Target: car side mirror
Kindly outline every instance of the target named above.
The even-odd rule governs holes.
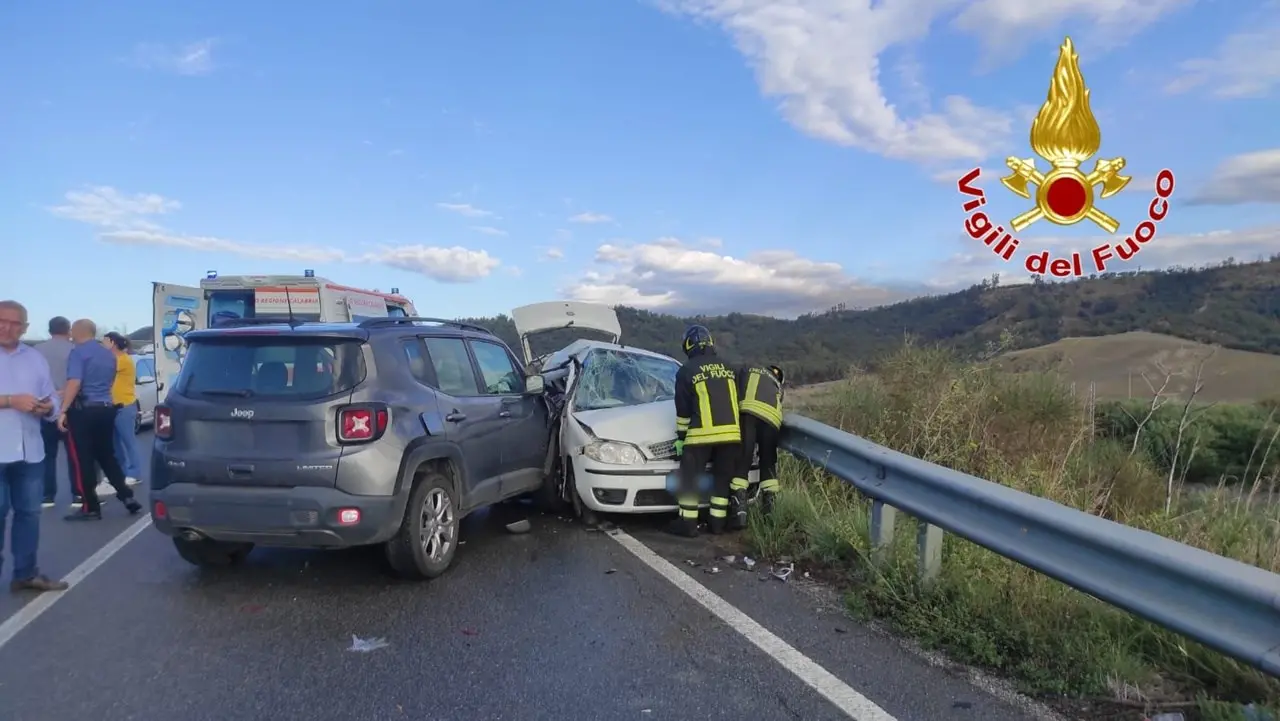
[[[545,389],[545,382],[543,376],[539,374],[528,377],[525,384],[525,394],[533,395],[543,393]]]

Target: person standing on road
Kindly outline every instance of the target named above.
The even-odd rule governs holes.
[[[139,484],[140,462],[136,439],[138,410],[136,390],[136,367],[133,359],[129,354],[130,341],[120,333],[112,331],[104,335],[104,346],[113,353],[117,363],[115,376],[111,389],[112,400],[116,407],[115,424],[115,454],[125,476],[126,485]]]
[[[5,529],[11,510],[13,521],[10,535],[11,553],[14,566],[11,591],[60,591],[68,588],[68,583],[52,580],[38,572],[37,558],[40,532],[41,496],[45,455],[40,422],[58,416],[60,405],[47,363],[38,351],[20,342],[28,327],[28,315],[25,307],[13,300],[0,301],[0,554],[5,540]]]
[[[760,500],[762,512],[767,515],[772,512],[779,487],[777,476],[777,455],[782,419],[784,373],[778,365],[745,367],[737,373],[742,445],[742,454],[739,469],[732,483],[735,517],[734,527],[740,529],[746,527],[747,511],[747,494],[749,472],[758,446],[759,453]]]
[[[96,489],[97,467],[101,467],[108,481],[130,514],[137,514],[141,509],[115,457],[114,434],[116,408],[111,395],[111,388],[116,376],[117,362],[114,355],[96,340],[97,326],[90,320],[82,319],[72,323],[71,338],[76,345],[68,359],[68,380],[62,396],[62,413],[58,421],[59,429],[70,432],[69,453],[78,490],[84,498],[80,509],[65,518],[72,521],[100,520],[102,516],[100,500]]]
[[[47,361],[56,391],[61,394],[66,384],[67,360],[74,346],[70,339],[70,320],[61,316],[56,316],[48,321],[49,339],[34,346]],[[44,485],[43,506],[50,507],[56,504],[59,445],[66,446],[65,434],[59,431],[55,418],[41,423],[41,431],[44,447],[45,459],[43,471]],[[74,486],[74,480],[70,480],[72,506],[80,506],[82,499]]]
[[[697,522],[700,503],[699,478],[711,463],[713,486],[710,501],[708,529],[713,533],[723,533],[728,520],[730,485],[739,463],[740,443],[738,396],[734,371],[717,359],[710,331],[700,324],[688,328],[681,343],[688,360],[676,374],[675,403],[677,435],[675,446],[680,465],[678,475],[677,500],[679,516],[668,530],[675,535],[697,537]]]

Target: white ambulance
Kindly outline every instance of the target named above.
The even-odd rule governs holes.
[[[161,401],[180,369],[186,350],[185,333],[194,329],[214,327],[221,321],[239,319],[277,319],[283,322],[291,319],[306,322],[349,322],[389,316],[416,316],[417,312],[412,303],[394,288],[388,293],[344,286],[316,276],[309,270],[300,276],[288,275],[219,276],[211,270],[197,287],[153,282],[153,339],[159,395]]]

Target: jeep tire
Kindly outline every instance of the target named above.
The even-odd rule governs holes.
[[[251,543],[220,542],[208,539],[190,540],[175,536],[172,541],[180,557],[193,565],[204,568],[217,568],[237,565],[245,560],[254,547]]]
[[[410,495],[400,527],[396,533],[385,545],[386,558],[395,574],[406,579],[423,580],[436,578],[449,569],[459,544],[460,511],[450,478],[437,470],[432,469],[416,479]]]

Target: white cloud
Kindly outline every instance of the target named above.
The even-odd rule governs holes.
[[[155,222],[153,218],[181,209],[181,203],[156,194],[123,194],[108,185],[65,193],[65,203],[48,209],[55,215],[95,226],[100,240],[113,244],[175,248],[203,252],[223,253],[258,259],[305,261],[319,263],[363,263],[378,264],[414,272],[441,282],[454,283],[471,282],[488,276],[502,263],[485,250],[473,250],[459,246],[445,247],[421,245],[385,246],[363,253],[318,246],[281,246],[244,243],[216,237],[186,234],[168,229]]]
[[[1201,87],[1208,87],[1212,95],[1221,98],[1264,97],[1280,83],[1280,21],[1280,12],[1271,17],[1266,18],[1229,36],[1221,43],[1213,56],[1190,59],[1180,64],[1182,74],[1166,86],[1166,92],[1177,94]]]
[[[539,257],[540,260],[545,261],[556,261],[561,260],[565,257],[562,248],[551,246],[543,249]]]
[[[1003,285],[1029,282],[1030,274],[1023,265],[1027,254],[1048,249],[1056,259],[1080,251],[1086,275],[1094,271],[1088,264],[1092,247],[1119,241],[1113,236],[1091,238],[1024,238],[1019,254],[1007,263],[980,246],[911,272],[911,279],[900,282],[871,282],[854,277],[839,264],[805,258],[790,250],[768,250],[739,258],[691,246],[676,238],[662,238],[650,243],[626,246],[603,243],[596,252],[596,269],[586,272],[581,280],[561,290],[565,297],[683,314],[740,312],[792,316],[845,303],[852,309],[882,305],[922,295],[950,293],[970,286],[997,272]],[[1173,266],[1200,266],[1231,257],[1243,262],[1280,253],[1280,225],[1240,230],[1225,230],[1208,233],[1157,236],[1128,262],[1110,260],[1107,271],[1163,268]]]
[[[585,224],[597,224],[613,222],[613,218],[608,215],[590,212],[583,212],[569,218],[569,222]]]
[[[849,276],[838,263],[809,260],[789,250],[766,251],[738,258],[691,246],[676,238],[662,238],[653,242],[628,246],[607,244],[598,247],[595,259],[601,270],[588,272],[582,280],[564,290],[570,298],[675,312],[751,312],[788,316],[846,301],[854,306],[877,305],[907,297],[901,290],[869,285]]]
[[[471,226],[471,230],[482,234],[494,236],[504,236],[508,235],[507,231],[491,226]]]
[[[490,211],[478,208],[466,203],[446,203],[442,202],[435,204],[438,208],[461,215],[474,218],[487,217],[498,218],[496,214]]]
[[[1190,199],[1190,204],[1203,205],[1230,205],[1248,203],[1280,203],[1280,148],[1276,148],[1237,155],[1229,158],[1218,166],[1207,183]]]
[[[980,107],[963,96],[947,96],[931,107],[924,82],[909,61],[903,66],[905,94],[897,103],[886,96],[880,80],[883,53],[897,46],[907,52],[926,38],[934,21],[955,11],[953,26],[979,36],[990,50],[1006,56],[1017,49],[1005,42],[1048,34],[1068,19],[1081,18],[1094,34],[1116,38],[1135,32],[1188,0],[870,0],[652,0],[666,11],[718,24],[728,32],[755,71],[762,94],[780,100],[782,113],[795,127],[816,138],[894,158],[928,162],[981,160],[1007,142],[1013,129],[1013,112]],[[924,107],[912,116],[904,116],[899,106],[903,101]],[[1045,83],[1052,66],[1045,64]]]
[[[1087,33],[1095,46],[1111,45],[1129,39],[1171,12],[1193,4],[1195,0],[1036,0],[1032,2],[1017,0],[978,0],[969,3],[953,21],[954,27],[979,37],[989,58],[1009,58],[1021,52],[1030,39],[1048,37],[1065,23],[1075,18],[1086,21]]]
[[[210,38],[178,46],[152,43],[140,43],[134,47],[131,57],[131,62],[141,68],[189,76],[208,75],[215,70],[213,55],[216,39]]]

